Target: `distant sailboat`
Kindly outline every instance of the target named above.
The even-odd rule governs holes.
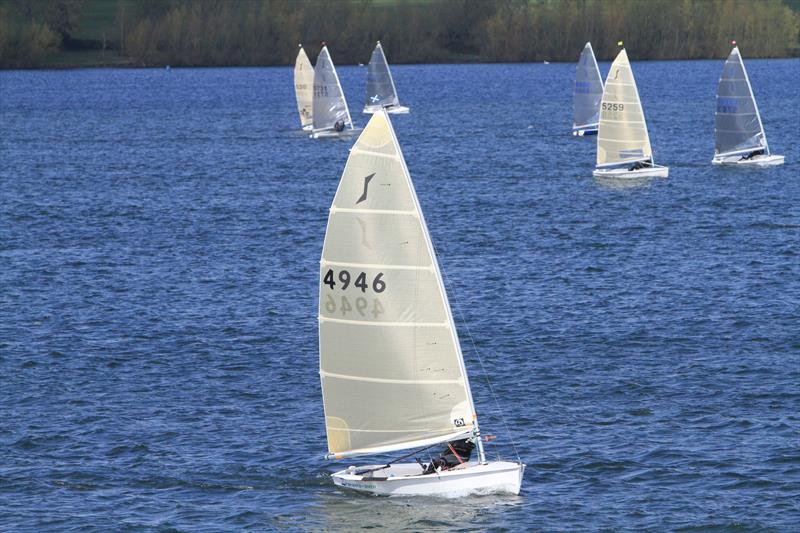
[[[469,383],[456,330],[436,257],[416,194],[387,112],[376,111],[351,150],[329,214],[320,267],[319,296],[319,330],[320,372],[328,445],[328,460],[428,448],[441,443],[453,451],[452,464],[395,463],[420,451],[415,451],[386,464],[361,467],[351,466],[332,475],[335,485],[378,494],[455,496],[478,492],[519,493],[525,465],[520,462],[486,461]],[[477,444],[477,460],[468,457]]]
[[[784,164],[784,155],[771,155],[760,116],[754,97],[747,73],[737,46],[734,47],[725,63],[719,82],[716,98],[715,127],[715,154],[712,164],[771,166]]]
[[[587,42],[581,54],[577,67],[575,84],[573,96],[573,135],[578,136],[597,134],[601,101],[604,88],[598,65],[591,44]]]
[[[399,102],[395,85],[380,41],[378,41],[373,51],[368,68],[365,105],[363,113],[373,113],[383,108],[389,113],[398,114],[406,114],[410,111],[408,107],[402,106]]]
[[[312,138],[329,137],[334,137],[352,134],[354,130],[352,121],[338,76],[326,45],[322,47],[314,69]]]
[[[654,161],[647,128],[637,88],[627,54],[623,47],[612,64],[605,85],[601,105],[597,144],[597,166],[593,173],[594,177],[623,178],[668,177],[668,167],[656,165]]]
[[[294,83],[298,110],[300,117],[301,125],[304,130],[311,130],[313,121],[312,117],[313,93],[314,70],[306,53],[301,45],[299,45],[299,51],[296,60],[294,70]]]

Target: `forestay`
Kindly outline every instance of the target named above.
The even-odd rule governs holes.
[[[313,97],[313,130],[320,130],[331,129],[339,121],[343,121],[346,127],[352,128],[352,122],[345,98],[333,63],[326,45],[323,47],[319,54],[314,70]]]
[[[399,105],[399,101],[393,79],[380,41],[378,41],[373,51],[368,67],[365,107],[380,106],[384,107]]]
[[[652,159],[652,153],[646,124],[638,92],[626,51],[622,49],[612,64],[605,85],[601,104],[597,148],[597,167],[603,167]]]
[[[733,155],[739,153],[746,153],[765,148],[768,152],[768,147],[762,123],[743,62],[738,47],[734,47],[725,64],[719,81],[716,101],[715,124],[715,150],[717,155]]]
[[[298,111],[300,116],[301,124],[304,127],[312,124],[313,89],[314,77],[314,70],[306,53],[300,44],[294,70],[294,81]]]
[[[386,452],[451,440],[473,430],[474,410],[461,352],[440,272],[418,200],[392,127],[384,110],[375,113],[351,151],[329,214],[320,268],[319,299],[320,370],[330,458]]]
[[[599,119],[600,106],[603,95],[603,83],[591,44],[587,42],[581,54],[577,67],[576,78],[573,97],[573,110],[574,114],[573,129],[580,129],[596,127]]]

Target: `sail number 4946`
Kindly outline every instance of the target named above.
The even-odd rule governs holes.
[[[370,287],[376,293],[383,293],[386,289],[386,283],[382,280],[383,272],[378,273],[371,281],[369,285],[367,281],[367,273],[361,272],[356,276],[354,280],[351,274],[348,270],[340,270],[337,277],[332,269],[328,269],[323,279],[323,283],[334,289],[338,283],[341,285],[341,289],[345,290],[350,286],[351,282],[355,287],[360,289],[364,294]]]

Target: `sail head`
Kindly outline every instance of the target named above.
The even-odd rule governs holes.
[[[734,153],[744,153],[754,150],[767,149],[767,143],[763,127],[749,80],[738,47],[734,47],[725,64],[719,81],[716,99],[715,122],[715,151],[717,155],[722,155]]]
[[[368,71],[365,103],[365,107],[382,106],[382,107],[399,105],[399,102],[391,73],[389,69],[388,63],[380,42],[379,41],[374,49],[368,67]]]
[[[330,56],[327,46],[323,46],[319,54],[314,70],[313,95],[313,130],[331,129],[339,121],[343,121],[347,127],[352,127],[352,122],[349,111],[336,70]]]
[[[319,299],[319,328],[320,368],[329,455],[339,457],[404,449],[449,440],[472,430],[474,422],[472,398],[448,301],[416,194],[387,114],[382,111],[374,114],[351,151],[330,211],[320,266]]]
[[[598,125],[601,100],[603,95],[603,83],[591,44],[587,42],[581,54],[577,67],[573,98],[573,128],[589,127]]]
[[[652,151],[644,115],[632,70],[625,49],[622,49],[612,64],[607,77],[601,102],[597,144],[597,167],[604,167],[652,159]]]
[[[312,124],[314,70],[308,57],[302,46],[300,46],[295,65],[294,72],[294,83],[298,110],[302,127],[307,126]]]

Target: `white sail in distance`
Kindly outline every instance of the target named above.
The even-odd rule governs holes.
[[[576,77],[573,96],[573,130],[594,129],[598,126],[600,107],[604,88],[598,65],[590,42],[587,42],[581,54],[576,71]]]
[[[769,155],[769,150],[763,126],[747,73],[738,48],[734,46],[724,66],[718,85],[716,100],[715,123],[715,155],[722,156],[744,154],[763,149]]]
[[[294,81],[297,105],[298,110],[302,127],[306,127],[311,126],[312,122],[313,94],[314,70],[304,48],[300,45],[294,68]]]
[[[626,51],[623,47],[613,62],[607,77],[601,102],[597,144],[597,167],[606,167],[639,161],[652,160],[652,152],[647,127],[636,84]]]
[[[470,433],[477,422],[461,350],[435,254],[411,179],[387,113],[383,109],[374,114],[349,154],[329,215],[320,265],[319,296],[319,330],[320,370],[329,454],[335,458],[413,448],[451,440]]]
[[[314,71],[313,96],[313,131],[332,129],[337,122],[342,121],[346,127],[352,129],[352,121],[339,79],[329,53],[327,46],[323,46],[318,56]]]

